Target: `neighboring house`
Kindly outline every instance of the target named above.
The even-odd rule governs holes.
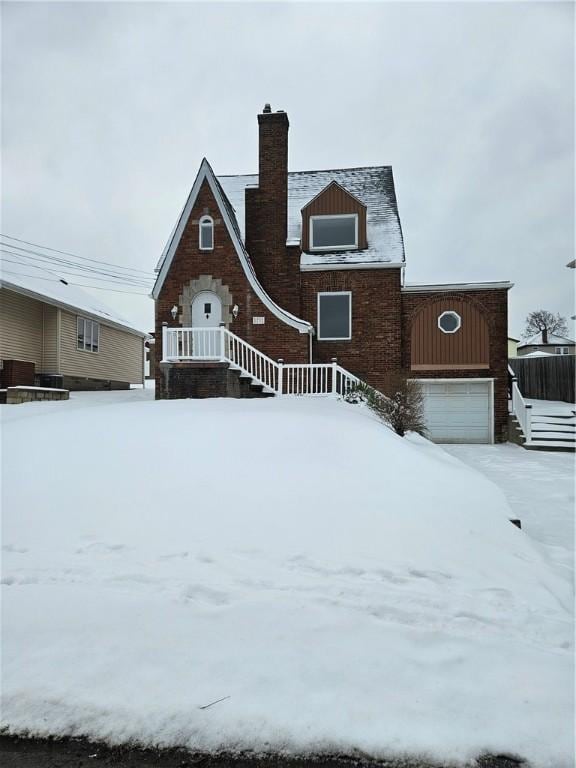
[[[254,394],[238,386],[233,375],[247,378],[266,392],[318,393],[343,390],[356,376],[386,393],[399,372],[422,381],[429,434],[438,441],[489,442],[507,438],[507,293],[512,283],[500,282],[421,285],[404,283],[405,253],[391,166],[288,172],[288,117],[284,111],[272,112],[267,104],[259,119],[259,174],[216,177],[206,159],[202,163],[191,191],[160,259],[155,287],[156,397],[163,398]]]
[[[525,356],[534,352],[542,352],[551,355],[572,355],[576,354],[576,342],[570,339],[554,334],[549,334],[543,331],[535,335],[518,345],[517,356]]]
[[[0,358],[2,387],[35,383],[75,390],[128,388],[132,384],[143,384],[144,368],[144,340],[147,336],[89,294],[61,279],[53,272],[28,265],[6,266],[0,275]]]
[[[517,357],[517,350],[518,344],[520,340],[513,337],[508,337],[508,358]]]

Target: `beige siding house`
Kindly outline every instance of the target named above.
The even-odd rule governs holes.
[[[27,266],[27,275],[1,274],[0,279],[0,384],[4,387],[20,384],[40,384],[76,389],[109,389],[124,388],[144,382],[144,342],[147,336],[89,294],[59,278],[53,273]]]

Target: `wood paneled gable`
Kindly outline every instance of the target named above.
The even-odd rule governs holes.
[[[352,194],[337,182],[332,181],[318,194],[302,208],[302,225],[301,246],[304,253],[310,249],[310,218],[314,216],[327,215],[358,214],[358,249],[363,249],[367,247],[366,220],[366,206],[359,198]]]
[[[485,314],[472,299],[461,296],[448,296],[434,297],[418,309],[412,319],[410,335],[410,345],[411,349],[410,362],[412,371],[455,370],[477,370],[490,368],[490,333]],[[460,325],[455,332],[444,333],[439,326],[439,317],[446,312],[456,313],[460,319]]]

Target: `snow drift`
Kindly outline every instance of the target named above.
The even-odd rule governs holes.
[[[400,439],[360,408],[325,399],[281,398],[264,401],[213,400],[116,403],[112,394],[56,404],[3,407],[3,473],[4,725],[13,733],[84,735],[116,743],[126,741],[204,749],[364,752],[379,757],[406,754],[464,761],[485,751],[518,753],[540,766],[572,766],[571,588],[509,519],[509,507],[497,487],[426,441]]]

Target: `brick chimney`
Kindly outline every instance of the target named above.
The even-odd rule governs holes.
[[[285,111],[272,112],[270,105],[266,104],[262,112],[258,115],[259,135],[259,183],[257,188],[247,188],[245,194],[246,228],[246,246],[263,287],[280,306],[293,312],[299,312],[299,268],[298,259],[293,252],[289,254],[286,246],[287,230],[288,168],[288,138],[289,120]]]

